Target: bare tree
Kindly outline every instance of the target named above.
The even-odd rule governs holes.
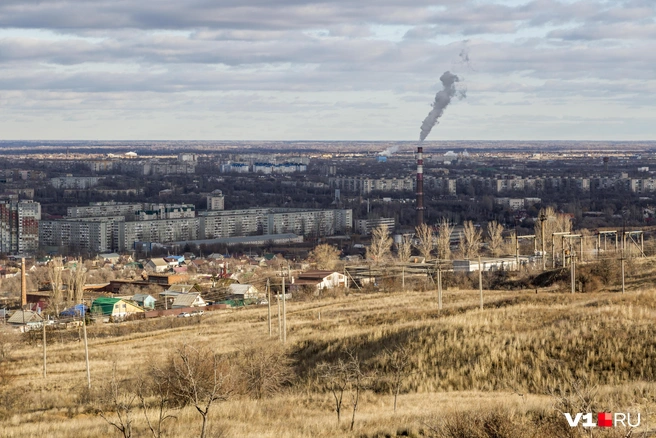
[[[62,281],[63,263],[61,257],[58,257],[51,260],[48,266],[48,272],[51,288],[50,299],[52,304],[54,305],[56,314],[59,315],[59,306],[63,300],[62,291]]]
[[[344,405],[344,395],[347,394],[351,400],[352,414],[350,426],[352,432],[354,425],[355,417],[359,404],[361,394],[368,386],[371,376],[363,371],[361,362],[356,353],[348,349],[345,354],[345,358],[340,357],[335,363],[323,363],[318,366],[319,376],[324,382],[334,398],[338,424],[340,423],[341,415]]]
[[[117,377],[116,368],[116,363],[114,363],[111,378],[102,389],[103,396],[100,400],[100,405],[97,410],[97,414],[122,434],[124,438],[130,438],[132,435],[133,413],[137,396],[131,389],[133,382],[126,379],[121,380]],[[108,407],[109,412],[105,411]],[[110,412],[114,413],[113,416]]]
[[[285,351],[279,343],[263,343],[260,345],[255,345],[240,351],[239,366],[246,391],[250,396],[256,399],[261,399],[275,394],[281,390],[286,384],[290,382],[293,376],[293,371],[291,366],[291,362]]]
[[[148,426],[151,433],[154,438],[159,438],[163,436],[165,432],[164,426],[167,421],[178,418],[170,413],[174,406],[173,395],[171,391],[171,386],[167,384],[167,377],[166,370],[162,368],[157,364],[153,362],[146,365],[147,372],[139,381],[137,387],[137,394]]]
[[[347,351],[348,361],[348,366],[350,370],[351,385],[351,393],[352,415],[350,426],[350,431],[353,431],[356,412],[358,408],[361,392],[367,389],[370,378],[370,375],[366,374],[362,369],[361,363],[357,355],[352,351]]]
[[[233,391],[234,381],[229,364],[225,358],[205,347],[195,347],[185,344],[174,350],[168,360],[167,381],[170,386],[170,391],[175,401],[183,405],[193,405],[202,418],[202,424],[200,438],[206,437],[208,414],[214,402],[227,400]]]
[[[344,393],[349,389],[351,381],[351,373],[349,363],[341,358],[340,358],[334,363],[321,363],[318,367],[318,374],[334,397],[335,405],[335,410],[337,417],[337,423],[340,424]]]
[[[503,226],[496,221],[492,221],[487,223],[488,244],[490,251],[493,256],[498,256],[501,252],[503,245]]]
[[[331,245],[327,244],[322,244],[317,246],[311,251],[309,255],[311,260],[313,260],[317,265],[317,269],[326,269],[331,270],[335,268],[339,260],[340,251],[336,248]]]
[[[438,256],[439,259],[446,260],[450,259],[451,256],[450,241],[454,226],[449,223],[448,219],[442,218],[438,225],[439,229],[437,238]]]
[[[425,224],[421,224],[415,228],[416,234],[418,241],[416,245],[417,249],[424,258],[429,259],[432,251],[434,247],[434,234],[433,229],[429,226]]]
[[[460,241],[460,249],[464,258],[472,258],[478,256],[480,248],[482,233],[480,229],[475,226],[472,221],[466,221],[463,223],[464,229]]]
[[[409,235],[403,235],[401,241],[397,246],[397,256],[400,262],[406,263],[411,256],[412,250],[412,237]]]
[[[378,263],[382,262],[389,257],[392,244],[392,239],[390,236],[390,232],[386,224],[382,224],[372,230],[372,235],[371,244],[367,249],[367,258]]]
[[[393,375],[394,405],[394,413],[397,409],[397,400],[403,379],[407,376],[411,363],[411,352],[407,346],[398,344],[393,349],[385,349],[385,355],[389,361],[389,365],[392,371]]]
[[[72,301],[76,304],[81,302],[83,297],[84,288],[86,280],[87,274],[87,268],[85,267],[81,258],[76,260],[76,265],[74,269],[71,273],[73,280]]]
[[[535,222],[535,233],[538,244],[538,248],[542,247],[542,227],[544,227],[544,236],[545,240],[544,245],[545,249],[551,247],[552,234],[558,232],[567,232],[571,231],[571,219],[569,215],[556,212],[552,207],[547,207],[540,210],[538,217],[542,219]],[[557,238],[554,244],[559,245],[560,244]]]

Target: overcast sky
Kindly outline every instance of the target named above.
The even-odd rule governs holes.
[[[0,9],[0,139],[35,139],[414,140],[440,86],[439,78],[446,69],[458,75],[467,99],[453,101],[427,140],[510,139],[656,140],[656,2],[652,0],[533,0],[326,0],[1,0]]]

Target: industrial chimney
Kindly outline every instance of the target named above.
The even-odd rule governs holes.
[[[417,152],[417,170],[416,193],[416,225],[421,226],[424,222],[424,210],[423,187],[423,147],[418,145]]]
[[[25,258],[21,258],[21,308],[24,309],[27,305],[27,292],[26,277]]]

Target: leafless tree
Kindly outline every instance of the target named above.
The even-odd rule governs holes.
[[[460,241],[460,249],[464,258],[471,258],[475,257],[479,254],[482,234],[481,230],[479,228],[475,227],[472,221],[466,221],[463,223],[464,229]]]
[[[170,386],[169,390],[176,402],[183,405],[188,404],[194,406],[202,418],[202,424],[200,438],[205,438],[207,429],[207,423],[209,411],[215,402],[227,400],[234,390],[234,379],[227,359],[215,353],[206,347],[195,347],[185,344],[174,350],[168,360],[167,374],[167,381]]]
[[[83,297],[84,288],[86,280],[87,274],[87,269],[84,265],[81,258],[77,260],[75,268],[72,270],[71,275],[73,278],[72,301],[77,304],[81,302]]]
[[[537,218],[543,218],[544,222],[540,220],[535,222],[535,233],[538,244],[538,248],[542,247],[541,238],[542,240],[542,226],[544,226],[544,234],[545,240],[544,247],[548,249],[551,245],[552,234],[558,232],[567,232],[571,231],[571,219],[569,215],[556,212],[552,207],[547,207],[540,210]],[[559,245],[560,244],[557,238],[554,244]]]
[[[397,256],[400,262],[406,263],[410,257],[412,253],[412,237],[409,235],[403,235],[401,241],[397,246]]]
[[[334,397],[335,405],[335,411],[337,415],[337,422],[340,423],[341,415],[344,405],[344,395],[348,395],[351,401],[352,415],[350,426],[350,430],[353,430],[356,412],[359,406],[361,392],[362,393],[368,386],[371,376],[363,371],[361,362],[357,354],[350,350],[347,350],[344,357],[339,357],[335,363],[323,363],[318,366],[318,374]]]
[[[331,245],[327,244],[320,244],[311,251],[309,255],[311,260],[313,260],[317,265],[317,269],[326,269],[331,270],[335,268],[339,260],[340,251],[336,248]]]
[[[358,408],[361,394],[368,387],[371,376],[363,371],[359,357],[352,351],[347,351],[348,361],[348,365],[350,370],[351,384],[350,382],[351,390],[351,394],[352,416],[350,426],[350,430],[353,431],[356,412]]]
[[[434,234],[433,229],[429,226],[425,224],[421,224],[415,228],[416,235],[418,240],[416,247],[417,249],[424,258],[429,259],[432,251],[434,247]]]
[[[290,360],[282,346],[278,343],[261,343],[263,344],[251,346],[240,351],[239,360],[239,369],[242,374],[244,387],[247,393],[252,397],[256,399],[261,399],[278,393],[286,384],[290,382],[293,376],[293,372]]]
[[[367,249],[367,258],[378,263],[385,261],[385,259],[389,257],[392,244],[392,239],[390,236],[390,232],[386,224],[382,224],[372,230],[372,235],[371,244]]]
[[[397,400],[403,380],[408,374],[411,363],[411,353],[409,349],[406,345],[397,344],[394,348],[385,348],[385,355],[393,374],[394,406],[394,413],[397,409]]]
[[[337,417],[337,423],[340,424],[344,393],[349,389],[351,382],[351,373],[349,363],[340,357],[335,363],[321,363],[318,367],[318,374],[334,397],[335,405],[335,410]]]
[[[503,226],[496,221],[492,221],[487,223],[488,244],[490,251],[493,256],[498,256],[501,252],[503,245]]]
[[[137,387],[137,394],[148,426],[151,433],[154,438],[159,438],[164,436],[165,431],[164,426],[167,421],[176,419],[177,417],[171,413],[174,406],[173,395],[171,391],[171,387],[167,382],[167,371],[154,362],[146,364],[145,369],[148,371],[139,379]]]
[[[439,229],[437,238],[438,256],[439,259],[446,260],[450,259],[451,256],[450,241],[454,226],[449,223],[448,219],[442,218],[438,225],[439,225]]]
[[[116,370],[116,363],[114,363],[111,378],[102,389],[99,408],[97,410],[98,415],[106,421],[110,425],[117,429],[125,438],[129,438],[132,436],[133,412],[136,402],[137,394],[131,390],[133,384],[130,380],[118,378]]]
[[[58,257],[51,260],[48,266],[48,271],[51,288],[50,299],[52,304],[54,305],[56,314],[59,315],[59,306],[63,300],[62,291],[62,283],[63,263],[61,257]]]

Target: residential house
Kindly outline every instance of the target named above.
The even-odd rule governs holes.
[[[148,294],[136,294],[132,297],[132,301],[133,301],[143,308],[153,310],[155,307],[156,299],[152,296]]]
[[[257,298],[259,291],[253,285],[249,284],[231,284],[228,288],[228,294],[237,296],[242,299]]]
[[[172,304],[172,308],[199,307],[203,307],[207,305],[199,293],[181,293],[175,297]]]
[[[143,312],[143,310],[136,305],[129,302],[123,299],[108,297],[99,297],[94,300],[91,307],[92,314],[100,313],[104,316],[109,316],[115,319],[122,319],[129,315]]]
[[[97,258],[102,262],[105,263],[109,263],[113,265],[118,263],[120,258],[120,255],[116,253],[108,253],[106,254],[99,254]]]
[[[294,280],[294,285],[303,286],[314,286],[317,290],[334,288],[337,287],[344,287],[348,288],[348,279],[344,274],[332,271],[327,271],[315,270],[313,271],[308,271],[300,274],[297,279]]]
[[[170,267],[169,263],[162,258],[153,258],[148,261],[145,266],[145,269],[151,272],[159,273],[163,273],[168,271]]]
[[[41,328],[43,323],[43,319],[37,312],[30,310],[16,310],[12,315],[6,322],[12,325],[24,327],[28,330],[36,328]]]

